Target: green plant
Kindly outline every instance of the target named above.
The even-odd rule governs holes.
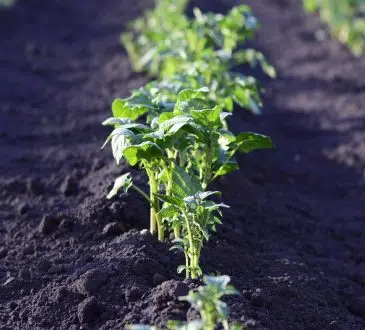
[[[147,11],[145,16],[131,23],[132,31],[121,36],[136,71],[145,71],[160,78],[133,92],[127,99],[115,99],[112,105],[113,116],[102,123],[114,127],[103,147],[110,142],[117,165],[122,160],[144,171],[149,180],[149,192],[144,191],[134,183],[129,172],[118,177],[107,198],[112,198],[122,189],[126,192],[132,189],[139,193],[150,205],[150,232],[158,235],[158,240],[164,240],[166,232],[173,232],[175,237],[173,248],[182,251],[185,256],[185,264],[179,267],[179,272],[185,270],[186,277],[196,278],[202,275],[199,260],[204,241],[208,240],[222,216],[220,209],[227,206],[222,203],[216,203],[206,198],[221,193],[206,191],[213,181],[237,169],[238,165],[234,157],[237,152],[248,153],[254,150],[274,147],[271,138],[248,131],[234,135],[228,128],[227,118],[231,115],[235,103],[258,114],[261,106],[261,88],[256,79],[234,71],[235,67],[244,64],[259,66],[270,76],[275,76],[275,71],[260,52],[252,49],[238,50],[239,45],[253,35],[257,27],[257,22],[248,6],[235,7],[226,15],[208,13],[204,14],[198,9],[194,10],[195,19],[190,19],[183,15],[187,0],[160,0],[154,9]]]
[[[230,280],[230,276],[224,275],[222,276],[204,276],[203,280],[205,285],[200,287],[195,291],[190,291],[188,295],[178,299],[189,302],[193,308],[197,310],[200,314],[200,319],[188,322],[170,321],[167,324],[167,328],[171,330],[213,330],[221,327],[225,330],[239,330],[243,329],[243,325],[236,323],[229,323],[228,321],[229,309],[226,303],[221,300],[222,297],[226,295],[233,295],[239,293],[229,284]],[[158,330],[158,327],[145,325],[129,325],[127,328],[131,330]]]
[[[211,232],[215,230],[215,226],[222,223],[219,216],[222,216],[219,208],[229,207],[222,203],[218,203],[206,199],[213,195],[220,195],[219,191],[207,191],[205,192],[198,192],[191,196],[180,198],[171,196],[159,195],[160,200],[165,202],[159,214],[162,220],[170,223],[171,228],[178,228],[180,237],[175,238],[173,248],[182,251],[185,256],[185,264],[178,267],[178,272],[186,271],[186,278],[194,279],[203,274],[199,264],[200,255],[204,240],[208,240]]]
[[[247,64],[254,66],[260,65],[264,71],[271,77],[275,77],[275,70],[267,61],[262,53],[252,49],[244,50],[237,50],[238,46],[243,42],[252,37],[258,26],[257,21],[248,6],[241,6],[235,7],[226,15],[209,13],[204,15],[198,8],[194,9],[195,18],[190,20],[179,10],[167,15],[161,9],[161,2],[154,11],[148,12],[145,18],[132,24],[133,32],[124,33],[122,39],[128,52],[134,67],[138,71],[144,70],[154,76],[164,79],[181,79],[181,72],[184,72],[185,88],[195,89],[199,86],[206,86],[210,89],[209,98],[227,110],[232,111],[234,102],[255,113],[259,113],[261,105],[260,93],[262,89],[256,79],[231,71],[238,65]]]
[[[336,38],[349,47],[353,54],[357,56],[365,54],[365,5],[363,0],[303,0],[304,8],[310,12],[318,12],[322,20],[330,26],[332,33]]]
[[[171,229],[163,223],[159,214],[160,207],[157,195],[163,193],[167,196],[174,196],[180,198],[184,198],[206,189],[210,183],[220,176],[225,175],[238,168],[234,156],[236,152],[248,153],[254,150],[273,147],[271,139],[266,136],[249,132],[241,133],[236,136],[226,128],[225,117],[230,114],[223,112],[221,106],[215,106],[213,102],[204,98],[208,92],[205,88],[197,90],[183,90],[179,92],[175,103],[160,97],[154,98],[143,90],[134,93],[130,98],[116,100],[112,105],[114,117],[108,119],[102,124],[115,126],[105,143],[104,147],[110,140],[114,157],[118,164],[123,157],[132,166],[137,166],[145,171],[149,179],[150,191],[148,199],[146,193],[141,194],[151,205],[150,228],[151,233],[155,233],[157,227],[159,240],[164,240],[165,229]],[[114,187],[108,198],[113,197],[122,186],[125,190],[131,187],[140,193],[143,191],[122,177],[117,179]],[[148,125],[132,122],[147,113]],[[179,230],[174,227],[175,236],[179,238]]]

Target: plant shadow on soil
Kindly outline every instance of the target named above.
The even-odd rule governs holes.
[[[8,87],[0,92],[1,151],[0,202],[0,327],[6,329],[79,329],[81,323],[89,329],[117,329],[132,321],[162,325],[169,319],[193,318],[195,314],[176,298],[198,283],[184,280],[174,272],[182,260],[151,236],[134,230],[123,232],[135,227],[142,230],[148,218],[147,206],[134,195],[111,201],[106,201],[105,196],[116,175],[129,170],[126,166],[116,167],[108,151],[98,151],[107,132],[98,125],[108,114],[112,97],[127,96],[130,90],[143,84],[147,78],[132,73],[125,54],[118,43],[118,35],[126,21],[139,15],[152,1],[137,1],[135,6],[115,0],[107,0],[102,7],[96,1],[87,6],[70,1],[28,2],[20,1],[6,12],[0,12],[0,33],[7,42],[0,50],[0,77]],[[238,108],[231,122],[234,131],[251,130],[272,136],[277,148],[239,157],[241,170],[215,183],[232,209],[225,212],[224,223],[203,251],[202,264],[206,272],[228,274],[242,295],[229,298],[233,318],[258,329],[360,329],[365,327],[365,318],[364,167],[365,162],[364,115],[362,108],[364,59],[352,59],[335,41],[317,42],[313,36],[319,23],[317,18],[304,15],[294,1],[249,1],[264,26],[253,44],[265,53],[278,69],[279,79],[265,82],[266,92],[264,115],[255,118]],[[227,11],[234,1],[193,1],[203,10]],[[146,186],[145,178],[137,176],[137,180]],[[338,65],[346,60],[351,69]]]

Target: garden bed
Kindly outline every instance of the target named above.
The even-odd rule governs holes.
[[[128,59],[119,42],[119,34],[130,20],[141,14],[153,2],[139,0],[134,2],[109,0],[103,2],[89,1],[87,5],[74,1],[34,1],[20,1],[11,8],[0,11],[0,36],[3,41],[0,55],[0,329],[79,329],[81,324],[83,329],[119,329],[129,323],[165,324],[168,319],[194,318],[187,305],[176,299],[199,283],[185,280],[175,272],[182,259],[168,250],[168,246],[142,230],[148,226],[148,208],[135,193],[110,201],[105,198],[116,176],[126,171],[126,166],[116,166],[109,152],[99,150],[108,131],[99,124],[109,115],[111,102],[116,97],[127,97],[132,89],[141,86],[147,79],[144,75],[132,73]],[[232,209],[224,212],[224,223],[203,251],[202,264],[207,273],[216,272],[229,275],[241,295],[229,298],[232,318],[258,329],[365,329],[365,163],[364,58],[353,58],[345,47],[333,40],[317,41],[316,30],[324,28],[318,18],[304,13],[299,1],[281,0],[247,1],[263,26],[253,45],[264,52],[278,71],[278,79],[265,81],[266,92],[264,114],[256,117],[238,109],[231,124],[234,130],[252,130],[271,135],[277,149],[239,157],[241,170],[215,183]],[[238,2],[225,0],[191,2],[205,10],[225,11]],[[138,177],[143,185],[145,177]]]

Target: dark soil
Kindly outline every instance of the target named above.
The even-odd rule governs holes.
[[[109,151],[99,151],[107,132],[99,123],[109,115],[111,101],[117,96],[124,96],[147,80],[144,76],[132,73],[127,57],[119,43],[119,34],[129,20],[139,15],[152,1],[125,1],[23,0],[0,14],[0,329],[121,329],[127,323],[163,324],[169,319],[184,319],[195,314],[176,298],[198,284],[184,281],[175,272],[182,259],[168,251],[168,246],[141,230],[147,226],[148,208],[135,194],[108,202],[105,197],[117,174],[127,171],[125,166],[116,167]],[[232,318],[259,329],[365,329],[365,95],[365,58],[354,59],[344,47],[334,40],[317,41],[315,32],[324,28],[316,17],[304,14],[298,0],[249,0],[262,25],[254,46],[264,51],[278,70],[279,79],[265,82],[266,90],[264,116],[253,117],[238,108],[233,124],[235,130],[251,130],[272,135],[277,149],[240,157],[241,170],[217,183],[231,208],[225,215],[225,223],[205,249],[202,261],[205,271],[231,275],[233,283],[242,294],[229,299]],[[225,11],[235,2],[227,0],[202,0],[193,2],[205,10]]]

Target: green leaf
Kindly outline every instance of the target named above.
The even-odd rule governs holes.
[[[214,176],[216,177],[220,176],[224,176],[234,171],[239,169],[239,168],[237,163],[233,161],[229,161],[220,166],[216,172],[215,172]]]
[[[178,166],[177,165],[174,169],[173,174],[173,189],[174,195],[179,197],[182,198],[193,195],[198,192],[202,190],[201,184],[200,183],[198,179],[194,176],[189,175],[185,170]]]
[[[105,126],[110,125],[115,126],[119,126],[130,123],[131,121],[130,119],[126,118],[121,118],[111,117],[103,121],[102,125]]]
[[[216,105],[212,101],[207,98],[207,94],[210,90],[207,88],[200,88],[202,89],[194,90],[190,89],[184,90],[180,92],[175,105],[174,109],[174,113],[177,114],[187,113],[191,110],[195,109],[199,110],[204,109],[211,109]]]
[[[161,123],[159,129],[164,130],[167,134],[172,135],[179,131],[179,130],[193,121],[193,118],[189,116],[183,115],[178,115]]]
[[[215,286],[219,288],[225,288],[228,284],[230,281],[230,277],[227,275],[222,275],[220,276],[205,276],[203,277],[203,281],[207,286],[211,285]]]
[[[219,191],[206,191],[204,192],[200,191],[194,194],[194,196],[195,198],[203,200],[211,196],[216,195],[221,195],[221,192]]]
[[[158,145],[150,141],[146,141],[139,144],[133,145],[126,147],[123,151],[123,155],[128,162],[132,166],[136,165],[139,161],[144,160],[148,162],[158,158],[163,157],[163,152]]]
[[[193,118],[194,118],[204,125],[208,127],[212,127],[212,125],[216,125],[219,124],[221,125],[220,115],[222,111],[222,109],[220,106],[216,106],[212,109],[192,110],[189,111]]]
[[[206,206],[205,209],[211,212],[217,210],[219,210],[221,208],[230,208],[230,206],[227,206],[229,205],[223,203],[219,203],[219,204],[214,203],[209,206]]]
[[[184,204],[183,200],[177,197],[173,196],[169,196],[161,194],[157,194],[156,196],[162,201],[169,204],[173,205],[180,208],[184,208]]]
[[[134,121],[147,112],[151,110],[158,110],[153,104],[150,97],[141,91],[137,91],[132,94],[132,96],[126,99],[115,99],[112,104],[112,110],[114,117],[128,118]]]
[[[179,209],[174,205],[170,204],[165,204],[162,208],[158,213],[160,215],[161,219],[170,218],[172,218],[180,213]]]
[[[173,118],[174,116],[175,115],[171,112],[165,112],[161,114],[158,119],[158,123],[160,124],[164,122]]]
[[[103,149],[107,143],[111,140],[111,144],[113,153],[113,155],[118,165],[123,156],[123,152],[126,147],[130,145],[131,145],[131,140],[135,139],[135,134],[131,131],[122,127],[118,127],[113,130],[113,131],[109,136],[106,141],[102,147]]]
[[[236,148],[241,152],[248,153],[255,150],[260,149],[265,149],[274,148],[273,142],[272,141],[270,137],[263,135],[255,133],[249,132],[244,132],[246,133],[241,133],[237,135],[234,143]]]
[[[124,192],[127,193],[129,189],[133,184],[131,176],[129,172],[121,176],[116,179],[114,185],[112,189],[107,196],[107,199],[110,199],[116,195],[121,188],[123,188]]]

